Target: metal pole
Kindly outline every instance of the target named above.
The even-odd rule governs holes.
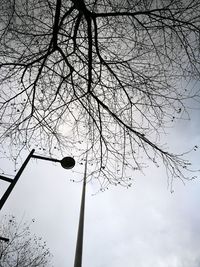
[[[11,182],[10,180],[10,184],[0,201],[0,211],[1,209],[9,196],[15,186],[23,171],[33,154],[35,150],[33,149],[28,156],[21,167],[17,173],[15,177]]]
[[[6,182],[10,182],[10,184],[13,180],[13,179],[0,175],[0,179],[6,181]]]
[[[79,222],[77,238],[76,248],[74,264],[74,267],[81,267],[82,265],[82,257],[83,245],[83,241],[84,223],[84,218],[85,202],[86,184],[87,165],[87,156],[86,159],[84,175],[83,184],[82,192],[81,205],[80,209]]]
[[[52,158],[49,158],[37,155],[32,155],[32,159],[33,158],[44,160],[56,162],[60,162],[60,160]]]

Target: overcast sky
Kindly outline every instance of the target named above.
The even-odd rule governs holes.
[[[172,195],[167,185],[167,179],[164,169],[151,166],[145,170],[145,176],[137,173],[131,174],[136,178],[133,186],[129,189],[114,187],[103,193],[92,195],[97,191],[92,184],[88,184],[87,190],[85,224],[83,260],[83,267],[156,267],[200,267],[200,261],[200,183],[199,179],[188,182],[184,185],[179,181],[174,182],[174,191]],[[71,170],[64,170],[59,165],[32,159],[10,197],[1,212],[1,216],[5,214],[13,214],[28,221],[35,217],[32,231],[46,240],[51,251],[54,255],[53,266],[58,267],[73,267],[81,191],[81,184],[70,182],[74,175]],[[192,120],[178,123],[176,127],[168,134],[167,138],[174,151],[183,151],[200,144],[200,111],[193,111]],[[198,169],[199,165],[199,152],[192,152],[190,156]],[[5,182],[0,182],[0,191],[5,190]],[[73,171],[80,170],[81,165],[77,164]],[[6,166],[9,170],[9,161]]]

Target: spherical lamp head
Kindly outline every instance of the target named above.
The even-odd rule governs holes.
[[[64,157],[60,162],[62,167],[66,169],[72,169],[75,165],[75,160],[71,157]]]

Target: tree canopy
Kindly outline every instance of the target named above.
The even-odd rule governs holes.
[[[185,100],[190,99],[199,100],[199,91],[190,84],[199,80],[200,60],[200,4],[199,0],[94,0],[28,0],[3,0],[0,10],[0,79],[1,84],[0,107],[0,139],[2,143],[14,145],[19,150],[33,146],[46,151],[51,155],[57,150],[82,158],[87,152],[91,177],[98,179],[101,189],[110,184],[119,184],[129,186],[132,178],[126,174],[127,169],[142,170],[147,159],[158,165],[161,160],[166,167],[169,178],[191,179],[185,172],[189,167],[190,163],[175,151],[170,151],[162,143],[162,137],[167,127],[172,126],[173,122],[188,115]]]
[[[8,243],[0,239],[0,266],[3,267],[11,267],[9,266],[16,267],[42,267],[49,266],[51,255],[47,247],[46,248],[46,243],[41,240],[43,239],[31,235],[30,228],[30,224],[22,221],[19,224],[14,216],[5,216],[1,219],[0,230],[0,235],[9,239]]]

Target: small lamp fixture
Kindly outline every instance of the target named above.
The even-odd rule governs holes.
[[[71,157],[64,157],[60,162],[62,167],[65,169],[72,169],[75,165],[75,160]]]

